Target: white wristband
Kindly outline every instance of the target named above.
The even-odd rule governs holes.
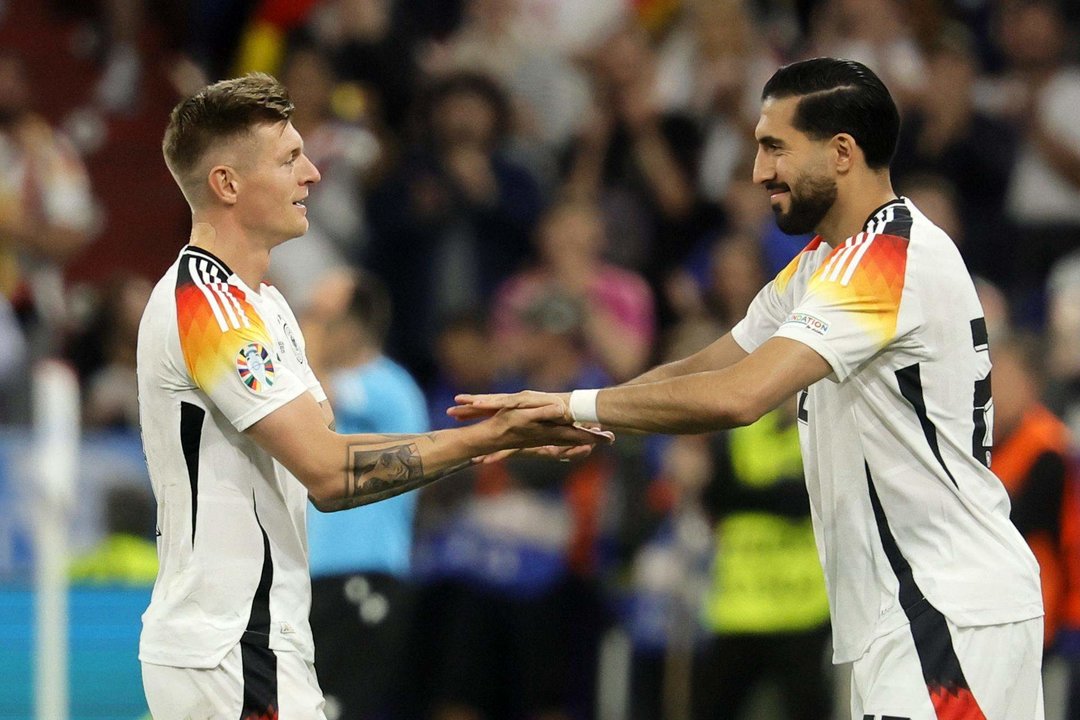
[[[575,422],[579,422],[600,423],[599,419],[597,415],[597,397],[600,389],[588,389],[586,390],[575,390],[571,392],[570,397],[569,409],[572,417]]]

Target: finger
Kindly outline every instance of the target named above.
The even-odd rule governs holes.
[[[568,425],[572,422],[572,418],[567,417],[565,406],[560,402],[529,408],[516,408],[512,410],[519,415],[523,421],[528,422],[540,423],[547,422],[555,422],[564,423]],[[583,430],[580,432],[587,432]]]
[[[457,420],[462,421],[472,420],[491,417],[498,411],[494,409],[486,409],[468,405],[451,406],[446,411],[447,415]]]
[[[573,427],[582,430],[600,438],[608,444],[614,443],[614,432],[603,430],[598,426],[584,425],[580,423],[574,423]]]
[[[509,448],[482,456],[481,459],[484,464],[489,464],[503,460],[521,452],[521,448]]]
[[[611,439],[605,436],[601,436],[566,425],[556,425],[549,428],[536,439],[542,443],[561,446],[594,445],[601,443],[606,445],[611,443]]]

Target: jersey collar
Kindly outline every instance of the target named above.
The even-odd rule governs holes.
[[[205,249],[188,244],[182,250],[182,254],[187,254],[206,259],[218,266],[223,273],[225,278],[231,277],[233,273],[229,267],[219,258]]]
[[[900,196],[889,201],[878,207],[870,213],[863,225],[863,231],[869,231],[871,225],[882,220],[886,211],[890,208],[900,206],[905,206],[906,197]]]

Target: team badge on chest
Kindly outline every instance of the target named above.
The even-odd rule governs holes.
[[[258,343],[250,343],[241,349],[236,357],[237,372],[243,383],[252,391],[259,392],[273,385],[275,372],[272,357],[266,348]]]

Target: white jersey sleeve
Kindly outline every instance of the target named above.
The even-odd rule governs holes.
[[[917,351],[914,331],[923,323],[923,313],[916,294],[906,287],[909,239],[893,235],[861,232],[833,250],[808,280],[805,291],[777,329],[775,335],[796,340],[817,351],[832,367],[836,380],[841,382],[888,345],[892,349],[903,349],[906,343]]]
[[[810,273],[815,265],[813,261],[824,244],[820,237],[816,237],[777,274],[775,278],[762,288],[751,303],[746,315],[731,331],[732,337],[740,347],[748,353],[752,352],[774,335],[782,323],[789,318],[796,301],[796,287],[805,283],[794,282],[798,276]]]
[[[205,393],[213,404],[238,431],[242,431],[303,393],[309,385],[275,358],[275,347],[263,319],[242,289],[222,278],[211,264],[195,256],[184,256],[180,261],[176,294],[177,321],[181,348],[186,368],[193,384]]]

